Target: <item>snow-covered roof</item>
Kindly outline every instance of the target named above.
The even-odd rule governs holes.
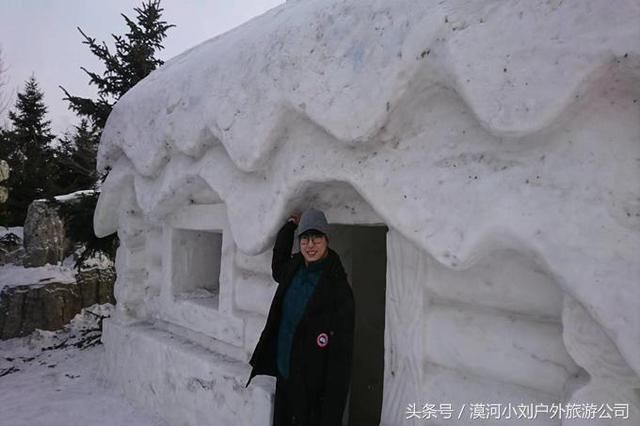
[[[605,329],[634,370],[640,373],[640,261],[640,142],[640,3],[635,0],[619,0],[614,6],[601,0],[529,2],[458,1],[376,1],[292,0],[243,25],[175,57],[138,84],[117,103],[106,125],[99,151],[99,169],[112,168],[103,188],[95,215],[96,232],[102,236],[117,230],[121,205],[131,197],[150,217],[162,217],[190,200],[224,201],[235,241],[241,250],[252,254],[264,250],[294,201],[298,204],[308,188],[353,187],[383,220],[444,264],[461,269],[492,249],[507,246],[531,253],[565,290],[578,299]]]

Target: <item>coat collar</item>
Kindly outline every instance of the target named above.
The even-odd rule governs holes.
[[[326,271],[327,275],[334,276],[339,276],[346,275],[344,268],[338,254],[334,250],[329,247],[327,257],[323,259],[323,270]],[[304,259],[303,255],[298,251],[294,256],[295,267],[294,270],[297,271],[300,266],[304,266]]]

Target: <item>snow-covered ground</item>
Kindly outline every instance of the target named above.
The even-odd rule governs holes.
[[[40,425],[55,426],[81,425],[86,426],[122,426],[167,426],[166,422],[135,406],[101,380],[97,371],[105,349],[102,344],[89,345],[99,340],[99,334],[97,330],[98,317],[87,311],[104,316],[111,312],[112,304],[91,306],[76,316],[64,330],[53,332],[39,330],[26,337],[0,341],[0,426],[36,426]]]

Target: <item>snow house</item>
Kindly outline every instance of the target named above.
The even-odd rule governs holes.
[[[99,237],[118,232],[116,311],[104,324],[104,377],[133,400],[157,412],[174,425],[270,425],[275,378],[257,375],[247,389],[249,359],[262,329],[277,284],[271,279],[270,260],[274,237],[290,212],[311,207],[324,210],[333,229],[330,245],[341,255],[356,297],[356,329],[353,374],[344,425],[477,424],[471,404],[498,408],[505,418],[486,417],[486,424],[523,424],[514,407],[548,407],[526,421],[537,426],[576,424],[548,411],[561,404],[610,404],[633,419],[640,411],[640,22],[637,0],[562,2],[300,0],[287,2],[222,35],[205,42],[168,61],[123,96],[110,114],[99,148],[98,168],[111,171],[102,188],[93,222]],[[632,424],[618,417],[593,424]]]

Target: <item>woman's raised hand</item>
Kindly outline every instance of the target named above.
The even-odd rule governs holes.
[[[291,221],[295,223],[297,225],[299,222],[301,215],[299,212],[294,212],[290,214],[287,220],[287,221]]]

